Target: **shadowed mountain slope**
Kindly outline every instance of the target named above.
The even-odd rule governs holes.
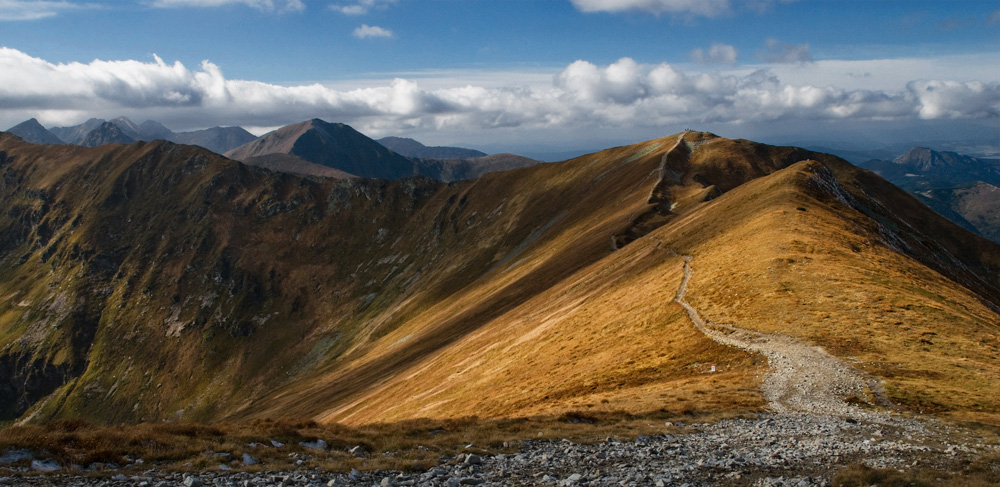
[[[397,153],[405,156],[429,159],[451,159],[474,158],[486,156],[487,154],[477,150],[456,147],[436,146],[429,147],[411,138],[391,137],[386,137],[376,140],[381,144],[387,148]]]
[[[257,137],[241,127],[214,127],[190,132],[174,133],[166,139],[179,144],[196,145],[205,148],[217,153],[221,154],[255,140]]]
[[[422,159],[417,162],[417,171],[422,175],[446,182],[461,180],[474,179],[491,172],[498,172],[527,167],[541,163],[539,161],[515,154],[501,153],[471,158],[449,159],[440,160],[436,159]]]
[[[50,127],[49,130],[65,143],[79,145],[87,136],[90,132],[100,127],[107,120],[92,118],[79,125],[63,127]]]
[[[110,121],[103,123],[98,127],[88,133],[78,144],[87,147],[95,147],[107,144],[129,144],[138,140],[131,136],[115,122]]]
[[[822,154],[689,132],[557,163],[538,165],[448,184],[417,177],[395,180],[305,178],[246,166],[201,149],[162,142],[103,147],[39,146],[0,134],[0,200],[8,211],[0,216],[0,410],[6,418],[86,417],[102,421],[299,416],[358,423],[421,417],[500,416],[584,410],[741,409],[763,407],[757,381],[767,362],[760,356],[717,344],[696,330],[673,298],[681,281],[684,254],[695,256],[686,299],[712,320],[781,333],[820,345],[884,381],[891,398],[905,407],[980,419],[997,419],[1000,401],[981,384],[1000,384],[1000,247],[962,230],[874,174]]]

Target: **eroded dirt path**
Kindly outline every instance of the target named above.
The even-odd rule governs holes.
[[[763,392],[771,408],[777,413],[800,412],[841,416],[869,420],[888,419],[886,414],[872,411],[844,401],[851,396],[862,401],[890,408],[892,404],[887,400],[880,382],[838,359],[819,347],[807,344],[785,335],[759,332],[725,324],[714,323],[703,318],[694,307],[684,299],[687,285],[692,275],[691,256],[684,256],[684,274],[675,299],[687,312],[692,322],[699,330],[718,343],[766,355],[771,369],[762,386]]]

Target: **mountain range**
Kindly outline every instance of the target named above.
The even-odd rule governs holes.
[[[873,159],[859,165],[874,171],[898,186],[911,192],[931,208],[967,229],[977,233],[996,242],[1000,242],[1000,159],[988,159],[971,157],[953,152],[940,152],[921,147],[915,147],[891,161]]]
[[[714,341],[698,330],[675,297],[681,295],[712,325],[736,326],[821,347],[884,384],[886,396],[896,407],[968,420],[1000,422],[1000,400],[991,384],[1000,384],[1000,246],[960,228],[876,174],[822,153],[723,138],[704,132],[686,132],[555,163],[539,164],[450,183],[427,178],[318,178],[244,165],[204,149],[161,140],[94,147],[34,144],[0,133],[0,417],[38,422],[56,418],[82,418],[105,423],[174,420],[232,420],[282,416],[356,424],[419,418],[514,417],[582,411],[705,411],[761,409],[767,357]],[[338,146],[371,159],[334,161],[344,169],[414,175],[412,160],[367,143],[346,126],[312,120],[241,150],[241,158],[278,154],[304,158],[314,149]]]
[[[109,121],[101,119],[92,118],[81,124],[73,126],[45,128],[33,118],[7,130],[29,142],[41,144],[56,144],[65,143],[91,147],[111,143],[127,144],[138,141],[167,140],[178,143],[201,146],[218,153],[222,153],[255,139],[254,135],[239,127],[215,127],[196,131],[175,133],[158,122],[148,120],[140,124],[136,124],[126,117],[119,117]]]
[[[8,132],[17,135],[26,141],[39,144],[57,144],[66,143],[91,147],[115,143],[120,144],[161,139],[183,144],[200,146],[243,162],[276,171],[315,176],[340,178],[361,177],[396,179],[418,174],[444,181],[476,178],[486,173],[530,166],[540,162],[529,158],[509,153],[488,155],[476,150],[457,147],[428,147],[412,139],[387,137],[377,142],[343,124],[333,124],[317,119],[286,126],[258,138],[240,127],[215,127],[197,131],[176,133],[152,119],[137,125],[126,117],[118,117],[109,121],[93,118],[79,125],[46,129],[34,118],[10,128]]]
[[[411,139],[388,138],[389,144],[408,152],[404,156],[344,124],[326,122],[318,118],[283,127],[225,153],[227,157],[252,165],[264,167],[274,170],[315,176],[396,179],[420,175],[447,182],[464,179],[474,179],[489,172],[502,171],[539,164],[534,160],[513,154],[500,154],[488,155],[468,149],[449,147],[428,148]],[[474,157],[444,159],[427,159],[413,154],[435,154],[470,155]]]

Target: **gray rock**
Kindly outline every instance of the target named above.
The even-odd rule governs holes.
[[[300,442],[299,445],[307,448],[321,450],[327,450],[328,444],[324,440],[320,439],[310,442]]]

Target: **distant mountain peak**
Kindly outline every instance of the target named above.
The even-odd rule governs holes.
[[[147,120],[138,125],[139,130],[147,137],[154,139],[160,139],[171,140],[171,138],[174,134],[174,132],[160,123],[152,120]]]
[[[943,169],[956,166],[967,166],[976,165],[975,159],[971,157],[958,154],[954,152],[940,152],[924,147],[914,147],[902,155],[896,158],[893,162],[902,165],[910,166],[925,172],[935,170]]]
[[[117,124],[111,121],[103,122],[98,128],[91,131],[80,143],[80,145],[91,147],[114,143],[125,144],[133,143],[137,140],[130,136]]]
[[[289,154],[307,162],[339,170],[352,175],[371,178],[396,179],[413,175],[415,171],[414,162],[390,150],[345,124],[328,122],[314,118],[309,120],[285,126],[226,153],[227,157],[253,164],[255,158],[272,154]]]
[[[60,138],[42,126],[34,117],[8,129],[8,132],[12,133],[20,137],[25,141],[38,144],[62,144],[63,142]]]

